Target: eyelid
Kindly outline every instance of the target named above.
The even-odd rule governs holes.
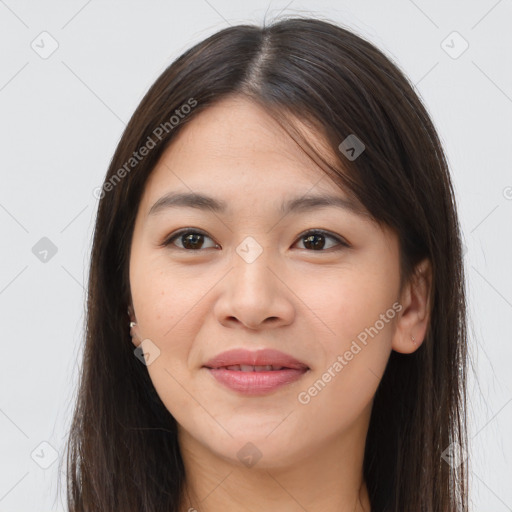
[[[204,231],[198,228],[190,227],[185,227],[187,228],[182,228],[172,233],[167,237],[164,240],[159,246],[164,247],[171,245],[173,240],[177,238],[181,235],[191,232],[203,235],[211,239],[215,244],[220,245],[209,235]],[[175,246],[174,248],[184,250],[188,252],[201,252],[199,251],[195,251],[184,249],[180,247]]]
[[[346,240],[346,239],[341,236],[326,230],[318,228],[311,228],[304,231],[297,236],[297,241],[303,237],[308,234],[320,234],[324,236],[332,238],[338,242],[341,245],[347,248],[352,247]],[[327,252],[328,250],[323,251],[307,251],[310,252]]]
[[[308,234],[319,234],[333,239],[345,248],[349,248],[352,246],[346,240],[346,239],[336,234],[326,230],[318,228],[311,228],[304,231],[298,235],[294,244],[298,242],[302,238]],[[211,239],[216,245],[220,245],[209,235],[206,232],[198,228],[188,227],[186,228],[182,228],[172,233],[167,237],[164,240],[160,245],[162,248],[172,244],[173,241],[181,235],[187,233],[191,232],[203,235],[206,237]],[[325,252],[329,252],[331,249],[338,250],[334,248],[328,248],[330,249],[317,251],[302,249],[311,252],[316,252],[320,253]],[[180,247],[175,247],[176,249],[180,249],[189,252],[201,252],[201,249],[195,251],[184,249]]]

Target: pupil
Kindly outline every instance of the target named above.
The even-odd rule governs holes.
[[[197,248],[194,244],[198,242],[198,237],[202,237],[204,235],[198,234],[189,234],[182,237],[182,242],[184,247],[186,248],[190,248],[194,249]]]
[[[319,234],[312,234],[304,237],[304,245],[308,248],[319,249],[323,248],[325,240],[323,235]],[[187,235],[182,236],[182,242],[184,247],[187,248],[196,249],[201,247],[202,243],[197,247],[198,242],[201,241],[202,234],[196,233],[192,233]]]
[[[322,239],[322,243],[313,243],[313,246],[315,249],[322,248],[324,244],[323,243],[323,239],[324,239],[323,235],[319,234],[312,234],[305,237],[305,242],[304,244],[307,248],[309,243],[314,239],[316,238],[320,238]]]

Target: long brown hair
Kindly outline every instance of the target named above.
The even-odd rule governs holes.
[[[262,105],[345,191],[358,199],[378,222],[393,228],[399,237],[402,283],[411,278],[417,262],[427,257],[432,263],[431,318],[424,343],[411,355],[392,352],[374,399],[364,456],[364,473],[373,512],[460,512],[468,510],[467,466],[452,462],[467,453],[466,412],[467,321],[460,230],[448,164],[431,119],[409,80],[387,56],[360,36],[329,21],[292,16],[263,26],[239,25],[219,31],[185,52],[163,72],[146,94],[127,125],[110,164],[100,195],[89,273],[85,344],[77,398],[67,449],[67,497],[70,512],[146,512],[179,511],[185,474],[177,439],[176,422],[157,395],[145,366],[135,357],[129,333],[127,306],[130,302],[129,254],[135,218],[146,180],[159,159],[181,128],[205,109],[229,95],[242,95]],[[337,158],[330,161],[300,133],[300,122],[316,128]],[[364,151],[353,160],[338,147],[351,134],[364,143]]]

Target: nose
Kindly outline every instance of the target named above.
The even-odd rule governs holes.
[[[256,260],[249,263],[237,255],[234,256],[233,264],[234,266],[223,281],[223,289],[214,307],[215,316],[221,324],[227,327],[243,327],[253,330],[282,327],[293,322],[295,316],[294,295],[290,283],[285,283],[282,277],[283,272],[276,268],[276,263],[266,256],[267,250],[263,252]]]

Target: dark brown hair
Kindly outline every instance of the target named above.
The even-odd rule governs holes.
[[[99,202],[89,273],[85,345],[76,406],[67,447],[67,482],[68,504],[70,512],[146,512],[179,511],[185,473],[176,434],[176,422],[157,395],[145,366],[135,356],[129,332],[127,306],[130,302],[129,255],[135,218],[146,181],[162,154],[182,128],[204,110],[229,95],[241,95],[263,106],[344,191],[361,202],[379,224],[391,227],[399,236],[402,284],[414,275],[415,265],[425,257],[432,263],[431,318],[424,343],[410,356],[393,351],[374,399],[364,456],[364,473],[373,512],[466,512],[468,505],[467,463],[449,464],[442,455],[452,444],[452,455],[467,453],[466,422],[466,305],[460,232],[449,168],[438,136],[426,110],[407,78],[387,56],[357,34],[328,21],[293,16],[261,26],[239,25],[219,31],[185,52],[163,72],[146,94],[127,125],[109,167]],[[336,158],[330,161],[300,133],[301,122],[316,129]],[[364,143],[366,149],[353,161],[337,148],[351,133]],[[143,158],[132,160],[135,151],[152,146]]]

